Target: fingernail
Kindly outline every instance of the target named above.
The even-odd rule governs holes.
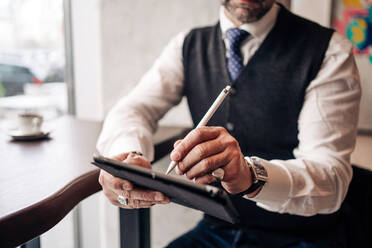
[[[171,156],[172,160],[177,161],[180,159],[180,153],[177,151],[173,151],[171,154]]]
[[[163,194],[158,192],[157,194],[156,192],[155,199],[157,201],[163,201],[164,199],[164,195]]]
[[[129,188],[131,186],[127,183],[123,183],[122,188],[125,190]]]

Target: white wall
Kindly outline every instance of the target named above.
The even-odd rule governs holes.
[[[365,56],[360,56],[356,57],[356,61],[360,74],[361,83],[362,89],[362,95],[360,107],[359,122],[358,126],[361,130],[365,130],[371,133],[372,129],[372,79],[371,81],[372,75],[372,65],[369,60],[368,56],[364,55]]]
[[[187,30],[196,25],[203,25],[215,23],[218,17],[219,0],[200,1],[196,0],[164,0],[160,1],[152,0],[124,1],[110,0],[81,0],[72,2],[74,61],[76,108],[77,116],[83,119],[94,120],[102,120],[112,106],[121,96],[126,95],[131,88],[138,82],[140,78],[150,67],[163,48],[172,37],[182,30]],[[177,109],[165,117],[165,124],[191,125],[191,119],[184,112],[189,113],[184,102]],[[173,116],[178,116],[178,122],[174,122]],[[181,112],[183,119],[179,118]]]
[[[77,116],[82,119],[95,120],[102,120],[104,116],[103,107],[102,83],[103,77],[102,63],[104,63],[101,53],[102,53],[101,45],[102,41],[101,32],[101,0],[80,0],[76,1],[71,1],[72,34],[74,70],[74,76],[75,104]]]
[[[291,10],[295,13],[299,15],[319,23],[320,24],[328,27],[330,26],[331,16],[332,0],[292,0],[291,3]]]
[[[172,37],[182,30],[187,30],[196,25],[203,25],[217,22],[218,12],[219,0],[206,1],[194,0],[182,1],[184,0],[169,0],[165,1],[153,0],[141,0],[139,1],[102,1],[102,50],[103,70],[105,75],[103,97],[104,111],[107,112],[120,96],[124,95],[139,81],[141,76],[150,68],[156,58],[161,52],[163,48]],[[178,108],[167,115],[162,122],[164,124],[191,125],[191,120],[188,115],[188,111],[184,101]]]

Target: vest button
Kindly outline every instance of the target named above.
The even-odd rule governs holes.
[[[234,124],[229,122],[226,124],[226,126],[227,130],[232,131],[234,130]]]

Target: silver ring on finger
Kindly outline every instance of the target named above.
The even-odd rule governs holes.
[[[118,195],[117,199],[120,204],[124,205],[128,205],[128,199],[121,195]]]
[[[224,177],[224,170],[221,168],[219,168],[215,170],[210,174],[218,181],[222,181]]]

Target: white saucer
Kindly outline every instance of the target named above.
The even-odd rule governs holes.
[[[41,130],[40,132],[36,133],[24,133],[19,130],[13,130],[8,133],[12,138],[13,140],[20,141],[28,141],[44,139],[49,137],[50,131]]]

